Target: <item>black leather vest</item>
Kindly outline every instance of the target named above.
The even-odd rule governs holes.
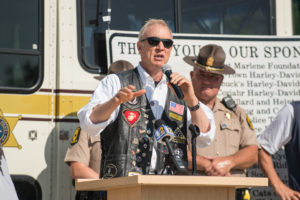
[[[102,155],[101,164],[100,177],[108,178],[126,176],[130,175],[132,173],[148,174],[149,172],[152,153],[154,136],[153,137],[155,119],[148,101],[146,95],[142,95],[130,102],[127,102],[120,105],[120,110],[116,120],[105,129],[101,134]],[[172,144],[176,152],[182,156],[183,161],[187,164],[186,143],[186,107],[184,101],[180,100],[168,89],[166,104],[162,116],[162,120],[175,131],[175,137],[172,141]],[[138,90],[142,89],[142,84],[136,67],[135,69],[122,72],[117,74],[121,83],[121,88],[130,84],[135,86],[137,91]],[[164,167],[164,160],[167,149],[165,145],[158,143],[157,148],[157,172],[160,173]],[[174,105],[184,109],[182,111],[174,109]]]

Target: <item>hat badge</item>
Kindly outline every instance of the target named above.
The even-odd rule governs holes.
[[[206,65],[208,66],[212,66],[214,61],[214,58],[213,57],[209,57],[207,60]]]

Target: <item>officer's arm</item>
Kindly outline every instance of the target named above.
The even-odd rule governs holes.
[[[197,170],[207,172],[205,171],[210,171],[211,167],[212,167],[211,165],[211,161],[202,156],[198,155],[196,157],[196,166]],[[192,155],[190,150],[187,151],[188,161],[188,168],[191,169],[192,169]]]
[[[99,178],[99,174],[92,169],[86,165],[80,162],[72,162],[70,163],[71,177],[74,179],[82,178],[91,179],[97,179]]]
[[[230,174],[230,170],[233,169],[245,169],[251,166],[257,162],[257,147],[256,145],[253,145],[245,147],[236,153],[232,155],[223,157],[219,157],[211,158],[212,162],[212,169],[210,172],[211,175],[218,176],[226,176]]]
[[[231,168],[236,169],[245,169],[250,167],[258,161],[257,152],[258,154],[258,149],[257,145],[251,145],[243,148],[236,153],[231,156],[232,157],[233,167]]]

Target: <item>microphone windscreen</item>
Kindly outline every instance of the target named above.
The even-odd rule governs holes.
[[[162,67],[162,71],[164,74],[167,70],[171,70],[171,66],[167,64],[164,64]]]

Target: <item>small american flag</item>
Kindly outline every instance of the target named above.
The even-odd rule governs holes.
[[[170,101],[170,105],[169,110],[176,113],[180,115],[183,115],[184,110],[184,106],[180,104],[178,104],[172,101]]]

